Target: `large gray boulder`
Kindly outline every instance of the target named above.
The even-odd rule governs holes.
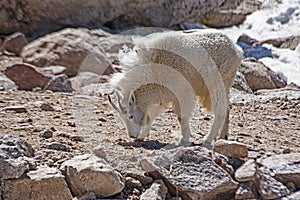
[[[167,151],[153,163],[146,159],[141,160],[141,164],[142,168],[156,179],[162,179],[168,188],[169,193],[173,196],[180,196],[183,200],[198,199],[232,199],[237,188],[238,184],[232,179],[230,175],[212,160],[210,152],[206,149],[202,147],[184,147]]]
[[[236,0],[232,1],[220,0],[180,0],[176,1],[162,0],[154,0],[150,1],[138,0],[106,0],[96,1],[74,0],[73,1],[55,0],[44,1],[36,0],[16,0],[14,1],[6,0],[1,1],[0,22],[0,34],[10,34],[17,31],[22,31],[26,34],[32,34],[49,32],[72,26],[73,27],[97,27],[105,25],[114,28],[121,28],[135,26],[172,27],[192,18],[200,18],[207,13],[212,13],[216,11],[228,11],[229,15],[239,15],[239,12],[233,12],[233,10],[241,5],[245,0]],[[227,17],[222,20],[223,23],[227,22],[230,17]],[[243,16],[250,12],[241,12]],[[213,15],[208,15],[205,19],[209,19]],[[221,6],[222,10],[217,9]],[[224,2],[226,6],[224,7]]]

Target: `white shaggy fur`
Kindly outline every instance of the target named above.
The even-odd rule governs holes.
[[[125,122],[130,136],[142,139],[148,135],[154,117],[155,117],[172,103],[176,114],[181,125],[182,137],[181,142],[185,143],[189,141],[190,133],[190,128],[188,122],[193,111],[196,97],[203,107],[214,113],[214,120],[210,132],[204,139],[204,143],[210,145],[216,137],[223,138],[228,137],[228,114],[229,116],[228,103],[229,89],[235,77],[238,68],[242,59],[242,52],[229,38],[220,31],[212,30],[200,30],[187,33],[171,31],[172,32],[157,33],[134,40],[135,48],[132,50],[126,49],[120,52],[119,59],[123,68],[122,73],[116,74],[111,78],[111,84],[120,91],[120,105],[124,108],[121,115]]]

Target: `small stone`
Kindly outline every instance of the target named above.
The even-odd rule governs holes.
[[[282,153],[284,154],[288,154],[291,153],[291,149],[290,148],[287,148],[283,149]]]
[[[72,199],[73,200],[96,200],[97,198],[94,192],[92,191],[90,191],[80,196],[78,196]]]
[[[104,158],[106,157],[106,152],[105,152],[103,147],[100,145],[96,146],[93,150],[93,152],[97,157]]]
[[[72,127],[76,127],[76,126],[75,122],[69,121],[67,121],[67,124]]]
[[[143,185],[147,185],[153,183],[153,178],[149,176],[146,176],[143,171],[141,171],[137,169],[133,170],[125,171],[124,177],[131,177],[140,181]]]
[[[48,129],[43,130],[40,134],[39,136],[43,138],[48,139],[52,137],[53,135],[53,131],[51,129],[47,128]]]
[[[62,74],[55,76],[50,79],[48,83],[45,87],[44,89],[46,90],[50,90],[54,92],[73,92],[73,89],[71,81],[68,78],[65,74]]]
[[[79,142],[84,141],[84,138],[82,136],[76,135],[71,135],[70,138],[72,141],[78,141]]]
[[[242,143],[234,141],[230,141],[221,139],[215,142],[213,149],[216,152],[222,154],[228,157],[239,158],[246,158],[248,155],[248,150],[246,145]]]
[[[244,182],[243,184],[242,182],[236,192],[235,197],[236,200],[239,200],[256,199],[256,198],[252,190],[253,186],[253,183],[251,182]]]
[[[141,194],[140,199],[141,200],[150,200],[148,199],[155,200],[162,200],[166,199],[166,197],[168,190],[166,186],[162,180],[156,180],[151,186],[150,188],[145,191],[145,192]]]
[[[45,148],[54,150],[61,151],[70,152],[70,147],[64,144],[62,144],[58,142],[53,142],[51,143],[47,143],[45,146]]]
[[[0,47],[0,51],[4,51],[4,50],[15,53],[17,55],[19,55],[22,49],[28,42],[25,35],[24,34],[20,32],[17,32],[11,35],[6,38],[5,39]]]
[[[66,70],[66,67],[54,65],[50,66],[44,67],[41,69],[50,74],[56,75],[63,74],[64,74]]]
[[[21,105],[17,105],[19,106],[9,106],[4,109],[6,111],[13,111],[17,113],[23,113],[28,112],[25,106]]]
[[[131,177],[126,177],[125,180],[126,186],[130,187],[131,188],[141,188],[142,186],[141,182],[138,180]]]
[[[40,109],[44,111],[55,111],[55,110],[51,104],[47,102],[39,101],[37,101],[33,103],[33,106]]]
[[[239,168],[237,170],[235,173],[235,177],[237,181],[242,182],[254,181],[255,180],[256,170],[256,163],[254,159],[251,159],[247,161]]]

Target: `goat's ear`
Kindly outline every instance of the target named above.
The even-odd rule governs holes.
[[[131,90],[128,102],[129,102],[129,105],[131,105],[135,103],[136,103],[136,99],[134,93],[134,92],[135,91]]]

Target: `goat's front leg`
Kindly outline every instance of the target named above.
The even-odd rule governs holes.
[[[229,109],[227,108],[226,112],[226,116],[224,124],[222,130],[221,128],[221,132],[218,138],[219,139],[224,139],[228,140],[229,134]]]
[[[181,145],[186,146],[190,145],[190,140],[189,142],[190,138],[191,132],[189,124],[189,118],[187,117],[178,117],[178,121],[180,122],[181,128],[182,137],[180,143]]]

